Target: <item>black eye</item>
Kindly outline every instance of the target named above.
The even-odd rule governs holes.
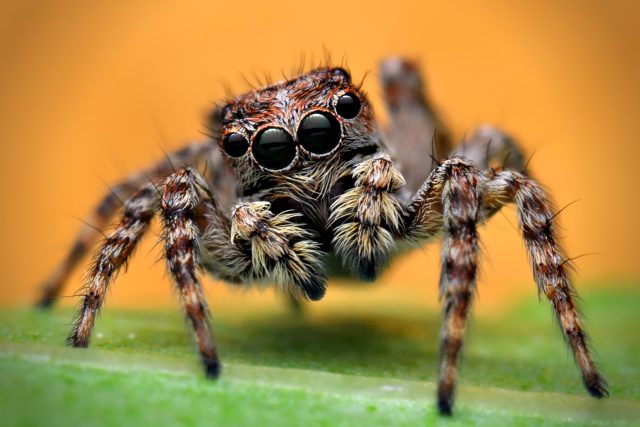
[[[339,144],[341,135],[340,125],[336,118],[330,114],[323,112],[316,112],[308,115],[303,119],[299,126],[297,134],[298,140],[302,146],[310,152],[316,154],[324,154],[329,152]]]
[[[247,151],[249,146],[247,139],[241,134],[237,133],[232,133],[225,136],[223,142],[223,149],[229,156],[234,157],[240,157],[244,155]]]
[[[278,128],[268,128],[261,131],[255,138],[254,143],[252,148],[253,156],[257,162],[265,168],[275,170],[282,169],[289,165],[294,160],[296,153],[295,143],[291,135],[282,129]]]
[[[354,94],[350,93],[346,93],[338,98],[336,106],[336,111],[341,116],[346,119],[350,119],[354,118],[358,115],[361,106],[359,98]]]

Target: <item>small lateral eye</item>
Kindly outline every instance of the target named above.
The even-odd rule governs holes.
[[[232,133],[225,136],[223,140],[223,148],[226,153],[230,156],[235,158],[243,156],[247,152],[249,145],[248,141],[242,134],[238,133]]]
[[[297,133],[298,140],[303,147],[310,152],[316,154],[325,154],[331,151],[337,146],[340,141],[341,135],[340,125],[337,119],[331,114],[324,112],[315,112],[306,116],[300,123]]]
[[[346,119],[352,119],[356,117],[360,111],[361,105],[359,98],[355,94],[351,93],[346,93],[339,97],[336,104],[336,110],[339,115]]]
[[[291,134],[280,128],[265,128],[255,138],[252,149],[254,159],[262,166],[267,169],[274,170],[278,170],[283,169],[292,163],[296,155],[296,146]]]

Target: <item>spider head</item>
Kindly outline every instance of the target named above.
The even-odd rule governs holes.
[[[341,68],[319,68],[292,79],[238,96],[220,110],[222,124],[219,145],[232,167],[242,174],[259,172],[276,175],[312,168],[320,162],[334,161],[342,152],[356,150],[362,146],[371,146],[374,142],[375,127],[371,110],[365,95],[352,82],[349,73]]]

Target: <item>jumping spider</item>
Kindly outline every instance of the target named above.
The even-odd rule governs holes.
[[[538,290],[549,299],[590,394],[600,398],[608,395],[606,382],[594,364],[575,304],[575,294],[568,276],[568,263],[557,243],[552,224],[555,215],[539,185],[526,174],[521,152],[511,138],[492,127],[482,127],[456,149],[450,152],[450,136],[427,101],[416,64],[395,58],[383,62],[380,71],[390,123],[383,132],[376,122],[367,97],[343,68],[324,67],[237,97],[213,113],[209,126],[216,134],[204,143],[194,144],[169,155],[166,160],[119,183],[101,202],[88,222],[96,226],[83,228],[67,258],[46,282],[40,306],[50,306],[74,267],[79,263],[103,228],[119,210],[119,200],[126,200],[119,224],[103,243],[91,267],[78,315],[67,342],[74,347],[87,347],[93,326],[111,279],[127,261],[157,212],[161,216],[164,256],[194,330],[206,376],[217,377],[221,368],[208,320],[208,312],[198,278],[201,269],[232,284],[268,281],[297,299],[319,300],[325,295],[327,275],[337,273],[334,264],[360,279],[373,280],[405,242],[415,246],[442,235],[442,271],[439,286],[444,305],[437,401],[441,414],[452,413],[459,350],[476,285],[478,246],[477,228],[507,203],[514,203]],[[205,160],[208,165],[201,174],[196,166]]]

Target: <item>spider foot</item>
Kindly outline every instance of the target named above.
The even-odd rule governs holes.
[[[53,298],[46,298],[44,297],[40,299],[34,304],[34,308],[41,310],[49,310],[53,306],[54,300]]]
[[[203,364],[206,377],[210,379],[217,379],[221,373],[222,367],[220,361],[216,358],[203,358]]]
[[[609,396],[608,385],[605,379],[602,375],[597,372],[593,372],[583,377],[584,384],[590,395],[596,398],[600,399],[605,398]]]
[[[438,393],[437,400],[437,404],[438,410],[441,415],[451,416],[452,414],[453,403],[454,405],[453,393],[451,389],[447,389],[439,388]]]

